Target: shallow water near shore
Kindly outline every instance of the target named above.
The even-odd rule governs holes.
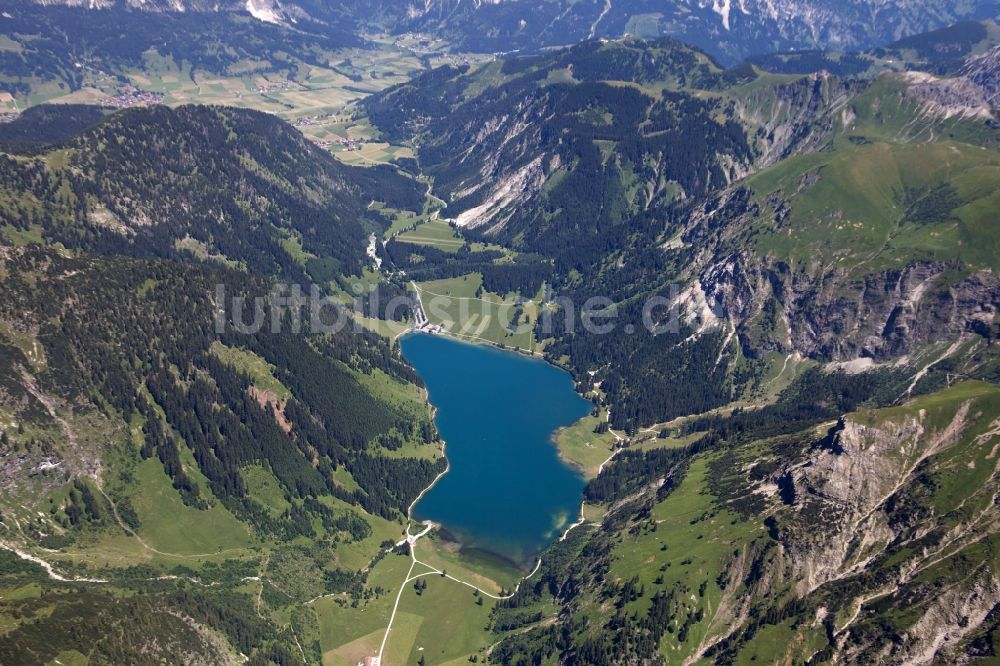
[[[410,334],[399,340],[403,354],[425,381],[431,403],[437,408],[436,420],[451,468],[414,506],[413,518],[438,522],[465,547],[490,552],[524,566],[532,564],[535,556],[578,519],[584,478],[560,459],[551,438],[555,431],[587,415],[591,404],[575,393],[569,374],[540,360],[486,346],[469,344],[438,335]]]

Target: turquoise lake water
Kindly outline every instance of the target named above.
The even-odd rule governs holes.
[[[554,432],[588,414],[591,404],[576,394],[569,374],[540,360],[486,346],[474,345],[435,335],[413,334],[400,339],[402,353],[426,382],[431,403],[437,408],[436,420],[450,463],[450,471],[418,502],[413,511],[415,519],[436,521],[465,547],[487,551],[523,565],[531,563],[535,556],[578,519],[584,478],[560,460],[551,438]]]

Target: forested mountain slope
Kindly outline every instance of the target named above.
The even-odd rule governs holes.
[[[220,107],[188,106],[173,109],[161,107],[123,111],[83,131],[57,151],[30,159],[3,156],[7,223],[23,230],[36,229],[47,239],[85,250],[169,257],[192,253],[238,266],[257,275],[277,275],[322,283],[341,275],[359,275],[364,262],[368,234],[389,224],[382,215],[368,208],[375,198],[398,209],[417,206],[422,200],[424,187],[387,166],[364,169],[348,168],[284,123],[268,114]],[[18,123],[30,122],[39,113],[31,112]]]
[[[586,270],[625,236],[631,220],[680,196],[698,196],[733,181],[747,171],[753,157],[745,130],[734,120],[732,106],[680,92],[689,86],[713,91],[755,76],[752,70],[722,71],[709,57],[674,41],[654,43],[586,43],[555,55],[502,61],[469,72],[441,68],[365,101],[370,119],[396,141],[411,135],[419,137],[421,170],[435,177],[435,190],[450,202],[444,212],[462,227],[518,247],[553,256],[561,269]]]
[[[297,132],[266,115],[232,109],[189,107],[120,112],[50,146],[46,113],[26,118],[15,134],[32,156],[4,154],[0,200],[0,456],[3,586],[29,592],[3,599],[3,615],[17,618],[0,639],[0,662],[37,663],[83,655],[95,663],[231,662],[241,653],[256,663],[315,663],[320,657],[315,615],[303,603],[325,595],[357,599],[373,595],[365,573],[387,541],[398,541],[409,505],[444,467],[418,378],[382,337],[347,322],[334,333],[325,328],[349,313],[325,308],[325,319],[315,320],[309,306],[288,301],[272,287],[275,279],[307,279],[317,260],[331,284],[360,277],[368,233],[386,222],[367,210],[372,196],[422,199],[422,190],[393,171],[348,169],[306,143]],[[280,628],[261,604],[292,614]],[[88,115],[72,107],[64,112],[83,119]]]

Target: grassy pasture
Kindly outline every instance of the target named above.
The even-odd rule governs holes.
[[[497,344],[528,351],[536,351],[533,330],[538,318],[538,307],[534,301],[527,301],[519,306],[514,295],[503,296],[481,291],[482,277],[478,273],[464,276],[415,284],[423,305],[425,313],[431,323],[440,326],[448,333],[462,339]],[[520,312],[518,325],[513,326],[513,318]]]
[[[414,229],[398,235],[398,240],[409,243],[430,246],[448,252],[456,252],[465,245],[465,241],[458,232],[445,221],[438,219],[433,219],[420,224]]]
[[[212,345],[211,350],[220,360],[236,369],[236,370],[249,376],[253,385],[259,389],[274,394],[278,399],[283,401],[291,397],[291,392],[273,375],[274,367],[258,355],[244,349],[229,347],[215,341]]]
[[[455,545],[445,541],[434,531],[426,537],[418,541],[415,551],[419,560],[439,570],[445,571],[452,576],[476,586],[485,591],[497,595],[502,589],[512,589],[524,573],[508,562],[488,553],[475,551],[459,551]]]
[[[1000,179],[1000,153],[952,141],[901,145],[885,143],[843,146],[834,151],[794,158],[749,180],[749,185],[761,202],[772,192],[791,193],[789,217],[778,226],[763,216],[756,225],[757,234],[756,251],[806,266],[818,262],[848,266],[860,274],[898,267],[915,259],[934,261],[960,259],[972,268],[1000,269],[1000,253],[993,214],[1000,201],[995,185]]]
[[[321,646],[323,651],[323,662],[325,666],[355,666],[364,656],[377,654],[391,613],[394,601],[411,563],[408,557],[397,555],[385,556],[372,570],[369,579],[369,586],[383,588],[387,593],[361,604],[360,608],[353,608],[342,599],[331,597],[320,599],[312,604],[319,621]],[[393,624],[394,635],[400,625]]]
[[[428,664],[437,664],[468,656],[484,650],[493,639],[484,629],[488,624],[491,604],[485,599],[483,605],[477,605],[473,590],[459,583],[431,574],[421,579],[427,581],[427,588],[418,596],[410,583],[404,591],[396,621],[399,625],[394,624],[387,648],[386,660],[390,664],[413,664],[423,656]]]
[[[554,438],[555,443],[559,450],[561,457],[582,471],[587,478],[596,478],[600,466],[612,455],[616,441],[614,435],[609,432],[597,435],[594,431],[598,425],[606,420],[606,414],[603,410],[599,416],[587,416],[573,424],[558,431]]]
[[[136,486],[140,492],[131,500],[141,523],[139,534],[152,547],[165,552],[190,555],[248,548],[255,544],[246,527],[220,504],[216,503],[208,510],[201,510],[184,505],[179,494],[171,485],[158,459],[152,458],[139,464],[136,469]]]
[[[704,610],[704,619],[691,625],[686,642],[677,642],[669,632],[660,647],[660,652],[669,663],[680,662],[689,657],[710,630],[712,611],[722,602],[723,592],[717,581],[734,549],[753,540],[763,529],[762,525],[740,521],[734,513],[715,509],[712,496],[705,491],[708,460],[704,457],[694,461],[679,488],[672,494],[654,507],[650,519],[637,534],[623,533],[614,551],[610,575],[627,582],[637,575],[646,595],[626,605],[626,612],[644,614],[650,603],[649,599],[659,590],[675,590],[678,602],[689,611]]]

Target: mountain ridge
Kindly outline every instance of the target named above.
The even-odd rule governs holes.
[[[401,6],[394,2],[361,3],[351,0],[328,4],[313,1],[251,0],[226,3],[174,0],[152,2],[135,0],[31,0],[43,5],[59,4],[96,9],[116,6],[156,12],[245,11],[261,21],[292,26],[316,22],[327,25],[346,19],[394,33],[412,31],[433,33],[447,38],[458,48],[484,52],[502,52],[564,45],[595,37],[616,37],[637,32],[644,37],[668,35],[684,39],[733,63],[751,55],[794,48],[863,48],[937,28],[959,20],[989,18],[1000,12],[1000,5],[994,0],[978,0],[970,5],[952,9],[930,6],[923,0],[854,0],[848,4],[814,0],[670,0],[638,0],[624,6],[621,2],[598,2],[568,3],[552,0],[537,4],[519,0],[493,1],[433,0]]]

